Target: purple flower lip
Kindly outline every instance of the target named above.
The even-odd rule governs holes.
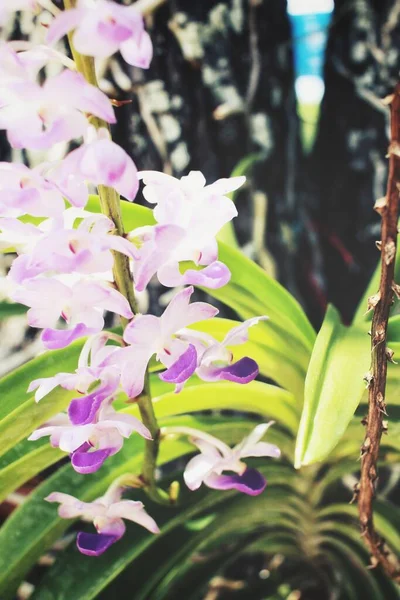
[[[223,490],[235,489],[240,492],[253,496],[256,496],[262,493],[266,487],[267,483],[265,479],[261,473],[255,469],[247,468],[242,475],[237,474],[227,475],[211,475],[206,481],[207,486],[214,489]]]
[[[82,398],[76,398],[71,401],[67,411],[72,424],[77,425],[85,425],[94,422],[95,417],[106,397],[100,390],[96,390],[96,391]]]
[[[83,532],[79,532],[77,536],[77,546],[80,552],[88,556],[99,556],[105,552],[108,548],[120,539],[118,535],[102,534],[103,533],[94,534]]]
[[[100,468],[108,457],[114,453],[114,448],[108,448],[91,451],[89,451],[91,445],[85,444],[71,454],[71,463],[75,471],[81,474],[87,474],[95,472]]]
[[[259,372],[258,364],[252,359],[248,357],[243,357],[242,359],[230,365],[217,369],[215,369],[214,374],[218,379],[223,379],[241,384],[245,384],[248,383],[256,378]]]
[[[179,357],[177,361],[170,366],[166,371],[159,375],[160,379],[165,382],[178,384],[187,381],[195,371],[197,364],[197,353],[195,348],[191,343],[186,351]]]

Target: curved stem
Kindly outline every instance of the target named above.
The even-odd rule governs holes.
[[[369,307],[374,309],[371,331],[371,351],[372,361],[369,379],[369,405],[366,423],[366,434],[361,450],[361,477],[357,490],[360,521],[362,535],[373,557],[373,562],[381,565],[389,576],[400,583],[400,563],[374,528],[373,504],[378,477],[377,466],[381,437],[384,430],[383,418],[386,413],[385,397],[387,373],[387,361],[391,359],[393,354],[386,346],[388,319],[395,292],[400,298],[400,289],[394,281],[399,205],[400,175],[400,82],[396,87],[391,102],[391,139],[389,149],[389,171],[386,197],[377,202],[375,208],[381,215],[381,273],[378,293],[370,297],[368,303]]]
[[[136,400],[143,423],[150,430],[153,440],[145,440],[145,448],[141,479],[144,487],[150,497],[154,500],[161,503],[170,503],[169,495],[157,487],[155,479],[155,472],[159,446],[160,430],[155,415],[151,397],[148,373],[146,373],[144,391]],[[137,308],[132,277],[128,257],[118,252],[113,252],[114,258],[113,276],[115,284],[120,293],[127,299],[133,313],[137,313]],[[99,184],[98,189],[102,213],[111,219],[115,226],[115,234],[123,237],[125,233],[122,220],[119,194],[112,188]],[[72,39],[72,32],[68,37],[72,54],[78,71],[83,74],[86,80],[91,84],[98,87],[93,58],[82,55],[75,49]],[[104,127],[110,130],[109,124],[94,116],[91,121],[96,128]],[[65,9],[71,9],[75,7],[77,0],[64,0]],[[128,320],[121,318],[123,327],[127,326]]]

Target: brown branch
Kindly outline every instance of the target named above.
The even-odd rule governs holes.
[[[372,365],[369,380],[369,407],[366,422],[366,434],[361,450],[361,475],[358,493],[358,504],[362,536],[372,555],[373,565],[380,564],[390,577],[400,583],[400,563],[374,528],[373,503],[378,478],[377,467],[381,437],[384,430],[383,418],[386,413],[385,395],[387,372],[387,361],[391,357],[386,346],[387,328],[390,309],[393,302],[395,285],[394,279],[399,205],[400,175],[400,82],[396,87],[391,103],[391,139],[389,149],[389,170],[387,190],[385,201],[380,201],[376,208],[382,218],[381,231],[381,275],[379,292],[369,299],[369,307],[374,309],[371,332]]]

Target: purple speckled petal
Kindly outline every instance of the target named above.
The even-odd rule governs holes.
[[[248,383],[256,378],[259,372],[258,364],[252,359],[248,357],[243,357],[242,359],[230,365],[219,368],[215,368],[211,367],[202,369],[207,372],[205,379],[208,380],[218,380],[222,379],[242,384]],[[203,374],[199,372],[200,378]]]
[[[71,463],[75,471],[81,474],[85,474],[92,473],[98,470],[109,456],[113,454],[114,448],[107,448],[89,452],[81,447],[71,454]]]
[[[197,364],[197,353],[194,345],[190,344],[186,351],[179,357],[177,361],[170,366],[166,371],[159,375],[160,379],[165,382],[179,384],[187,381],[195,371]]]
[[[50,350],[64,348],[78,338],[97,333],[97,329],[91,328],[82,323],[78,323],[73,329],[60,330],[48,328],[44,329],[41,338],[46,348]]]
[[[207,486],[213,489],[223,490],[236,489],[236,490],[249,495],[254,496],[261,494],[264,490],[267,484],[266,480],[260,472],[255,469],[247,468],[245,472],[241,475],[237,474],[229,475],[211,475],[206,478],[204,482]]]
[[[102,554],[113,544],[120,538],[116,535],[102,534],[94,534],[83,532],[79,532],[77,536],[77,547],[81,553],[90,556],[98,556]]]

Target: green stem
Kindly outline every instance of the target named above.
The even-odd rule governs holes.
[[[155,472],[159,446],[160,431],[155,415],[151,397],[148,373],[146,371],[145,383],[143,393],[136,399],[143,423],[150,430],[153,440],[145,440],[145,450],[142,471],[142,481],[149,496],[154,500],[161,503],[169,503],[169,495],[157,487],[155,480]],[[114,262],[113,273],[115,285],[119,291],[128,301],[133,313],[137,313],[137,308],[132,277],[128,257],[118,252],[114,252]],[[115,234],[123,237],[125,233],[121,215],[119,194],[112,188],[99,184],[98,189],[101,209],[102,213],[111,219],[115,226]],[[83,74],[86,80],[91,84],[98,87],[93,58],[81,54],[75,49],[72,39],[72,32],[68,37],[72,55],[78,71]],[[91,120],[96,129],[104,127],[110,130],[109,124],[94,116]],[[76,0],[64,0],[65,9],[75,8]],[[121,318],[123,327],[127,326],[128,320]]]

